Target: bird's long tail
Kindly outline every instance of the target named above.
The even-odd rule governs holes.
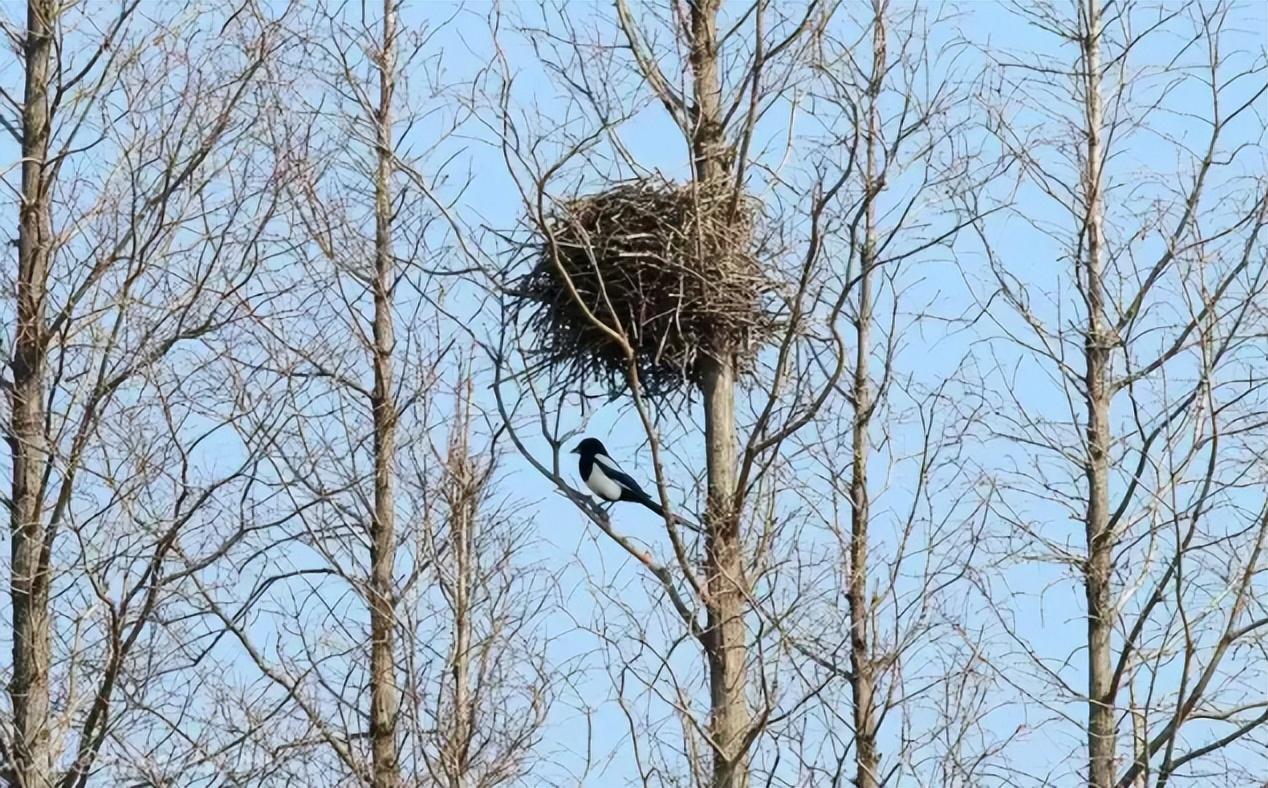
[[[665,517],[665,513],[662,507],[647,495],[641,496],[638,502],[661,517]]]
[[[661,517],[665,517],[664,509],[656,502],[648,496],[645,495],[637,501]],[[674,514],[672,517],[674,522],[697,532],[703,532],[700,527],[678,515]]]

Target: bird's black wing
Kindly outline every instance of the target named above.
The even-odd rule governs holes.
[[[594,461],[608,478],[615,482],[636,499],[647,499],[647,495],[634,479],[624,472],[606,455],[596,455]]]
[[[634,479],[620,469],[610,457],[601,454],[595,456],[593,461],[605,475],[623,489],[622,499],[639,503],[660,516],[665,516],[665,512],[658,502],[651,498]],[[691,524],[674,514],[674,520],[699,531],[698,527]]]

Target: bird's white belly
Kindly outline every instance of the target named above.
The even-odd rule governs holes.
[[[603,473],[596,463],[592,469],[586,482],[588,487],[596,494],[605,500],[616,501],[621,498],[622,488],[613,480]]]

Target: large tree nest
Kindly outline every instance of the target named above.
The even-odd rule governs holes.
[[[664,396],[697,381],[704,359],[730,358],[742,366],[748,365],[773,324],[763,305],[771,286],[757,258],[754,240],[756,202],[746,197],[737,200],[733,185],[678,184],[649,178],[563,203],[537,232],[533,269],[520,281],[518,307],[532,337],[530,351],[554,371],[572,379],[598,380],[616,391],[626,384],[630,362],[618,341],[594,323],[595,318],[629,340],[642,390],[652,396]]]

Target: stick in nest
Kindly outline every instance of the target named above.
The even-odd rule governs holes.
[[[701,358],[730,356],[743,367],[773,327],[762,301],[771,285],[754,251],[755,202],[737,195],[731,183],[713,188],[647,178],[563,203],[538,234],[534,267],[520,281],[518,311],[531,335],[530,351],[555,372],[572,378],[598,380],[616,392],[625,386],[629,363],[622,346],[591,321],[582,305],[614,330],[624,334],[633,349],[635,365],[645,393],[653,397],[669,395],[696,381]],[[573,297],[562,269],[582,303]]]

